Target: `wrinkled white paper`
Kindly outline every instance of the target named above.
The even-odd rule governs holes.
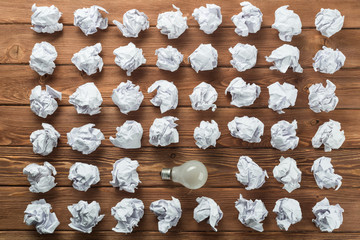
[[[337,190],[341,187],[342,183],[342,176],[335,174],[335,171],[332,164],[331,163],[331,158],[325,157],[320,157],[314,161],[313,165],[311,169],[311,172],[313,172],[315,180],[317,184],[320,189],[327,188],[327,189],[332,188],[336,189]]]
[[[177,8],[173,3],[172,7],[177,11],[170,11],[162,13],[158,15],[157,23],[156,27],[160,30],[161,33],[168,36],[168,39],[174,39],[178,38],[181,34],[183,34],[188,27],[187,24],[187,17],[183,17],[183,15],[179,8]]]
[[[206,197],[199,197],[195,200],[198,202],[198,206],[194,209],[193,217],[198,223],[206,219],[208,219],[207,223],[211,226],[213,230],[217,232],[217,231],[216,227],[223,216],[223,213],[220,207],[213,199]]]
[[[41,200],[32,201],[30,205],[29,203],[28,205],[24,213],[25,213],[24,218],[24,222],[28,225],[35,225],[36,229],[39,234],[52,234],[59,225],[60,223],[57,218],[56,214],[50,210],[52,209],[51,204],[47,203],[44,199],[39,199]]]
[[[61,17],[62,13],[60,12],[58,8],[53,5],[49,7],[45,6],[39,7],[36,6],[36,4],[33,4],[31,10],[33,13],[31,17],[31,22],[32,26],[31,29],[38,33],[53,33],[57,31],[62,31],[63,27],[63,24],[58,22]]]
[[[292,150],[296,148],[298,145],[299,139],[300,138],[296,136],[297,122],[295,119],[292,123],[282,120],[274,124],[271,128],[271,145],[275,148],[281,151],[286,151],[290,149]]]
[[[276,166],[275,166],[273,170],[273,175],[275,179],[279,182],[284,184],[283,190],[284,189],[290,193],[294,190],[298,188],[300,188],[301,177],[302,173],[298,167],[296,161],[292,158],[289,157],[285,158],[283,156],[279,159],[280,163]]]
[[[149,131],[149,143],[155,146],[166,146],[171,144],[172,143],[178,143],[179,141],[179,134],[176,128],[177,124],[174,122],[180,119],[170,116],[165,116],[167,117],[157,118],[155,119]]]
[[[245,190],[251,190],[260,188],[265,182],[265,177],[269,178],[266,170],[264,170],[249,157],[247,156],[241,156],[238,161],[237,166],[239,173],[236,173],[237,180],[242,184],[246,186]]]
[[[157,55],[157,60],[156,64],[159,69],[165,70],[173,72],[177,70],[183,60],[183,54],[176,49],[171,46],[167,46],[166,48],[159,48],[155,50],[155,55]]]
[[[244,225],[253,229],[257,231],[262,232],[264,231],[263,227],[263,223],[261,223],[266,217],[268,214],[268,212],[263,202],[262,201],[257,199],[255,201],[244,199],[240,193],[240,197],[235,203],[235,207],[239,212],[238,218],[240,222]]]
[[[132,160],[129,158],[125,157],[116,161],[113,166],[113,170],[111,171],[113,180],[109,183],[114,187],[119,187],[119,190],[123,190],[127,192],[134,193],[137,188],[138,184],[141,183],[138,176],[137,169],[139,166],[139,164],[137,160]]]
[[[96,45],[86,47],[82,49],[78,52],[74,54],[71,60],[73,64],[77,67],[79,71],[84,71],[87,75],[91,75],[96,73],[97,71],[101,72],[103,67],[103,61],[99,54],[102,50],[102,46],[101,43],[94,44]]]
[[[105,9],[99,6],[95,5],[94,5],[89,8],[87,8],[77,9],[74,13],[74,26],[78,26],[86,36],[96,33],[98,28],[102,30],[106,29],[108,26],[108,18],[103,18],[100,12],[101,11],[108,13]]]
[[[321,83],[311,85],[309,89],[309,98],[308,96],[310,109],[317,113],[322,112],[320,111],[329,112],[335,109],[337,105],[339,100],[337,96],[335,94],[336,87],[331,81],[327,80],[326,81],[327,84],[325,88]]]
[[[43,166],[33,163],[26,166],[23,170],[23,174],[27,175],[28,180],[31,185],[29,188],[30,192],[39,193],[43,193],[47,192],[56,186],[55,179],[55,177],[54,177],[57,173],[55,167],[48,162],[46,160],[43,165]]]
[[[141,12],[136,9],[131,9],[126,12],[123,16],[123,24],[117,20],[113,20],[113,22],[119,29],[122,33],[124,37],[130,37],[137,38],[140,31],[144,31],[149,28],[149,23],[147,15],[145,13]]]
[[[213,120],[210,121],[212,122],[206,121],[202,121],[200,122],[200,126],[195,128],[194,133],[194,138],[198,147],[202,149],[206,149],[211,146],[215,147],[217,139],[219,139],[221,132],[219,131],[218,124]]]
[[[97,184],[100,180],[100,175],[99,171],[97,167],[93,165],[79,162],[76,162],[76,163],[72,165],[69,171],[68,179],[74,183],[72,185],[76,190],[81,191],[85,191],[85,192],[93,185]]]
[[[100,107],[103,101],[101,94],[97,87],[96,87],[94,83],[90,82],[89,82],[78,87],[74,93],[69,97],[69,103],[75,106],[76,110],[78,114],[88,114],[91,116],[100,113],[101,107]]]
[[[121,126],[116,128],[117,133],[115,138],[111,136],[110,135],[109,140],[117,147],[127,149],[132,149],[141,148],[141,141],[143,134],[143,129],[140,123],[137,122],[133,120],[128,120]]]
[[[322,7],[319,13],[317,13],[315,21],[316,30],[320,31],[323,36],[330,37],[341,30],[343,26],[344,22],[344,16],[341,16],[341,13],[336,9],[324,9]]]
[[[54,61],[56,60],[57,56],[57,52],[54,46],[47,42],[43,41],[43,42],[35,44],[32,50],[32,53],[30,57],[29,65],[31,69],[35,71],[41,76],[45,75],[46,74],[53,74],[54,68],[55,70],[55,65]]]
[[[279,8],[275,11],[275,21],[271,28],[273,28],[279,31],[279,37],[282,41],[291,42],[293,36],[298,35],[301,33],[302,24],[299,15],[293,12],[295,11],[291,10],[288,10],[289,5],[286,5]]]
[[[274,66],[269,67],[272,70],[277,70],[283,73],[287,73],[286,72],[290,66],[293,70],[293,72],[302,73],[303,69],[299,63],[300,52],[298,48],[287,44],[283,44],[283,45],[276,49],[272,51],[271,55],[265,57],[267,62],[273,62]]]
[[[197,73],[200,71],[205,71],[212,70],[217,67],[218,61],[218,53],[216,49],[210,44],[200,44],[199,46],[188,58],[190,62],[192,67]]]
[[[228,128],[230,132],[233,137],[239,138],[250,143],[257,143],[261,142],[261,136],[263,135],[264,131],[264,124],[258,119],[254,117],[249,117],[246,116],[242,117],[235,117],[232,121],[228,123]]]
[[[46,90],[41,90],[41,85],[39,85],[32,89],[30,97],[30,107],[32,111],[33,112],[38,116],[44,118],[45,118],[49,115],[51,115],[55,112],[58,107],[58,102],[54,99],[58,99],[61,100],[62,98],[62,93],[54,89],[47,85],[46,86]]]
[[[124,46],[122,46],[114,50],[113,53],[115,56],[115,63],[122,69],[126,71],[127,76],[131,76],[131,73],[135,70],[141,65],[146,63],[146,60],[143,54],[143,53],[142,49],[138,48],[131,42],[128,45]]]
[[[242,12],[241,12],[237,15],[232,16],[231,20],[232,20],[235,25],[236,26],[235,31],[239,36],[246,37],[251,33],[255,33],[259,31],[261,27],[262,19],[263,14],[262,13],[258,7],[254,6],[249,2],[245,1],[240,3],[242,7]]]
[[[257,48],[253,45],[238,43],[232,48],[230,46],[229,51],[232,55],[232,60],[230,60],[230,64],[240,72],[242,72],[255,66],[257,59],[257,52],[258,54]]]
[[[214,111],[216,110],[216,104],[214,104],[217,99],[218,96],[217,92],[214,87],[213,88],[210,84],[203,82],[202,82],[194,88],[192,93],[193,94],[189,95],[191,101],[192,109],[200,111],[200,110],[204,111],[209,109],[211,108],[213,112]]]
[[[128,80],[126,81],[128,82],[121,82],[118,86],[117,88],[113,89],[112,98],[114,104],[118,106],[118,107],[122,113],[127,114],[132,111],[137,111],[139,108],[144,98],[143,94],[140,90],[139,86],[132,83],[132,81]]]
[[[71,146],[73,150],[77,150],[78,151],[83,153],[81,154],[89,154],[96,150],[100,145],[102,140],[106,139],[105,138],[103,134],[100,130],[101,129],[94,128],[95,124],[90,123],[77,128],[72,128],[72,129],[67,135],[68,142],[67,143]]]
[[[251,83],[247,83],[240,77],[236,77],[231,81],[229,85],[226,89],[225,92],[225,96],[229,92],[231,93],[232,99],[231,104],[238,107],[249,106],[253,104],[254,102],[259,96],[261,92],[261,88],[257,85],[255,83],[249,84]]]
[[[278,82],[276,82],[267,87],[269,91],[269,94],[268,107],[281,114],[286,113],[282,110],[288,108],[291,106],[294,106],[296,102],[298,90],[296,89],[294,85],[285,82],[285,83],[281,84]]]
[[[330,48],[323,46],[323,50],[319,50],[316,54],[313,59],[314,60],[313,67],[315,72],[319,71],[319,72],[323,73],[332,74],[339,70],[344,65],[346,58],[344,54],[340,51],[338,49],[334,50]]]
[[[178,90],[176,86],[173,83],[166,80],[159,80],[155,82],[147,89],[148,93],[150,93],[156,90],[157,91],[156,95],[149,101],[155,106],[160,107],[161,114],[167,111],[172,109],[176,109],[176,108],[178,104]]]
[[[45,156],[51,153],[55,147],[57,147],[58,140],[60,137],[60,133],[57,131],[55,129],[52,125],[46,123],[42,123],[42,125],[43,129],[34,131],[30,136],[30,140],[33,146],[33,152],[40,155]]]
[[[124,198],[113,207],[111,209],[111,215],[117,220],[117,224],[112,230],[116,232],[123,233],[131,233],[133,230],[133,228],[137,227],[139,222],[143,216],[144,214],[144,206],[143,202],[139,199],[135,198]]]
[[[195,8],[195,9],[192,15],[194,18],[198,23],[200,27],[200,30],[204,31],[207,34],[212,34],[218,27],[222,22],[221,7],[215,4],[206,4],[206,7],[202,6],[199,8]]]
[[[324,147],[325,152],[329,152],[333,149],[339,149],[344,142],[345,141],[345,137],[343,129],[341,132],[341,126],[340,122],[334,121],[330,119],[328,122],[326,122],[319,127],[316,133],[312,139],[312,146],[315,148],[320,148],[322,144]]]
[[[156,215],[158,220],[159,220],[158,225],[159,232],[164,233],[168,232],[168,230],[172,227],[176,226],[181,217],[182,213],[181,205],[179,200],[177,198],[173,197],[172,196],[172,200],[166,200],[162,199],[152,202],[150,206],[150,211],[151,211]]]
[[[92,232],[92,228],[96,226],[103,218],[106,215],[99,215],[100,211],[101,211],[99,203],[93,200],[90,204],[86,201],[81,200],[76,204],[70,205],[69,204],[68,209],[72,215],[71,219],[70,217],[71,222],[72,223],[68,224],[71,228],[81,232],[87,233],[91,233]]]
[[[301,221],[302,219],[302,213],[300,205],[298,201],[294,199],[288,198],[283,198],[276,201],[276,204],[273,210],[273,212],[277,214],[276,220],[277,222],[278,227],[282,230],[286,230],[287,232],[290,225],[295,224]]]
[[[343,215],[344,209],[338,204],[334,205],[330,205],[329,201],[326,197],[323,200],[319,202],[313,207],[312,211],[316,218],[312,220],[319,229],[324,232],[331,232],[336,229],[340,228],[340,227],[343,222]]]

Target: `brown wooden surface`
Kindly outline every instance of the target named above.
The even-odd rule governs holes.
[[[31,6],[34,2],[22,0],[5,0],[0,3],[0,204],[0,239],[227,239],[360,239],[360,203],[360,134],[360,46],[360,0],[321,0],[310,2],[296,0],[250,1],[262,10],[264,20],[260,31],[245,38],[235,34],[231,16],[242,11],[238,1],[173,1],[153,0],[111,1],[71,0],[36,1],[38,6],[53,4],[58,7],[63,14],[61,21],[65,25],[63,32],[52,34],[37,34],[30,29]],[[287,4],[300,16],[303,26],[302,34],[294,37],[290,44],[300,48],[300,63],[305,70],[301,75],[290,70],[285,74],[269,70],[270,65],[264,58],[285,42],[279,40],[277,31],[271,28],[276,8]],[[162,181],[159,176],[159,169],[181,164],[191,159],[199,159],[208,167],[209,179],[203,189],[190,191],[174,183]],[[40,236],[32,226],[26,226],[23,222],[23,212],[29,202],[44,197],[53,207],[61,223],[53,235]],[[109,210],[124,197],[136,197],[142,199],[145,205],[145,216],[132,234],[119,234],[111,230],[116,223]],[[98,201],[105,217],[94,229],[92,234],[86,235],[75,231],[68,227],[70,214],[65,207],[80,200]],[[104,134],[106,138],[95,152],[87,156],[73,150],[67,144],[66,134],[70,129],[90,122],[94,123]],[[134,194],[124,192],[110,186],[112,164],[123,156],[138,160],[140,164],[138,171],[142,182]],[[78,8],[91,6],[96,3],[109,11],[109,29],[87,37],[77,28],[73,26],[73,12]],[[269,214],[264,223],[264,233],[258,233],[242,225],[237,218],[238,213],[233,204],[242,193],[246,199],[263,199]],[[29,183],[21,171],[27,164],[48,161],[57,168],[56,187],[46,194],[35,194],[28,191]],[[30,111],[28,98],[32,88],[38,85],[49,85],[63,93],[63,98],[57,111],[46,119],[39,118]],[[171,196],[179,198],[182,205],[183,215],[178,225],[165,235],[157,232],[157,220],[148,208],[151,202],[162,198],[170,200]],[[68,100],[77,87],[92,80],[99,89],[104,100],[100,114],[94,116],[78,115]],[[326,196],[332,204],[338,203],[345,209],[343,225],[332,233],[322,233],[312,222],[312,207]],[[167,115],[178,116],[180,142],[163,148],[152,147],[148,142],[149,129],[154,119]],[[336,93],[340,102],[334,112],[316,114],[308,108],[308,88],[315,83],[325,83],[327,78],[337,86]],[[226,124],[236,116],[257,116],[265,125],[265,131],[261,143],[251,144],[231,137]],[[322,149],[312,149],[311,140],[320,125],[330,119],[340,121],[345,132],[346,140],[341,149],[326,153]],[[41,77],[29,68],[28,63],[33,44],[46,40],[56,47],[59,56],[55,62],[57,66],[52,76]],[[147,94],[147,88],[158,79],[172,80],[179,90],[179,107],[162,115],[149,101],[154,94]],[[261,189],[248,191],[236,180],[237,162],[240,155],[247,155],[267,171],[270,177]],[[140,110],[123,115],[111,100],[112,90],[128,79],[139,85],[145,97]],[[282,119],[289,121],[296,119],[298,123],[299,146],[293,151],[280,152],[270,146],[270,129],[273,124]],[[155,28],[158,13],[172,10],[171,3],[178,6],[188,18],[189,29],[177,40],[169,40]],[[267,86],[277,81],[293,83],[298,90],[297,104],[280,115],[267,108],[268,96]],[[70,61],[73,54],[85,46],[101,42],[103,47],[102,55],[105,65],[103,71],[92,76],[80,73]],[[239,108],[230,105],[231,97],[223,94],[230,81],[236,77],[242,77],[246,82],[258,84],[261,88],[261,95],[251,107]],[[130,119],[139,121],[144,129],[141,150],[125,150],[114,147],[108,138],[115,135],[115,128]],[[151,27],[136,39],[124,38],[112,23],[113,19],[122,20],[122,14],[132,8],[136,8],[149,15]],[[272,171],[281,156],[294,158],[302,172],[301,187],[289,195],[273,177]],[[314,160],[322,156],[331,157],[335,172],[343,176],[343,184],[339,190],[319,190],[310,171]],[[74,190],[67,178],[69,167],[76,162],[90,163],[99,166],[101,181],[85,193]],[[302,206],[303,220],[299,223],[291,226],[288,232],[280,231],[276,224],[273,208],[277,199],[287,197],[296,198]],[[143,50],[147,63],[138,69],[129,78],[114,62],[113,50],[132,41]],[[41,122],[51,123],[60,133],[59,147],[46,157],[34,154],[29,139],[31,132],[41,128]],[[341,50],[346,56],[345,66],[333,75],[317,73],[312,70],[312,58],[323,45]],[[207,3],[216,3],[222,7],[223,23],[213,35],[207,35],[199,30],[197,23],[191,16],[193,9]],[[224,213],[224,217],[219,224],[217,233],[213,232],[206,221],[199,224],[192,218],[193,210],[196,205],[196,198],[201,196],[211,197],[219,204]],[[314,25],[315,15],[321,8],[338,8],[345,17],[344,29],[329,39],[317,32]],[[187,58],[201,43],[211,43],[219,52],[219,67],[212,71],[197,73],[190,67]],[[239,73],[229,63],[231,56],[227,49],[239,42],[253,44],[258,48],[258,60],[255,68]],[[191,108],[189,97],[194,87],[203,81],[212,84],[218,92],[217,111],[196,111]],[[193,141],[193,131],[201,120],[216,120],[222,133],[216,148],[198,149]],[[179,70],[173,73],[160,70],[156,67],[155,49],[169,45],[176,47],[184,54],[184,60]]]

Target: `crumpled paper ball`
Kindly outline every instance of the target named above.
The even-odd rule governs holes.
[[[316,159],[313,164],[311,170],[311,172],[313,172],[314,177],[317,184],[320,189],[327,188],[327,189],[332,188],[336,189],[337,190],[341,187],[342,183],[342,176],[335,174],[335,171],[332,164],[331,163],[331,158],[325,157],[321,157],[317,159]]]
[[[290,45],[288,44],[283,44],[283,45],[276,49],[272,51],[271,55],[265,57],[267,62],[273,63],[274,65],[270,67],[270,70],[277,70],[281,72],[282,73],[286,73],[287,69],[291,67],[293,70],[293,72],[302,73],[303,69],[299,63],[300,52],[298,48]]]
[[[230,83],[228,87],[227,87],[225,91],[225,96],[229,91],[233,99],[232,100],[230,104],[231,104],[238,107],[249,106],[253,104],[255,100],[259,97],[261,92],[261,88],[257,85],[255,83],[249,84],[251,83],[247,83],[240,77],[235,77]]]
[[[128,45],[124,46],[122,46],[114,50],[113,53],[115,56],[115,63],[122,69],[126,71],[127,76],[131,76],[131,73],[135,70],[141,65],[146,63],[146,60],[143,54],[143,53],[142,49],[138,48],[131,42]]]
[[[101,72],[104,64],[102,58],[98,54],[102,51],[102,47],[101,43],[94,44],[96,45],[86,47],[82,49],[78,52],[74,54],[71,60],[72,63],[76,66],[79,71],[83,71],[89,76],[96,73],[97,71]]]
[[[55,68],[55,64],[54,61],[55,61],[58,55],[56,50],[54,46],[47,42],[43,41],[43,42],[35,44],[32,50],[32,53],[30,57],[29,65],[31,69],[35,71],[41,76],[42,76],[46,74],[52,75]]]
[[[177,70],[183,60],[183,54],[176,49],[171,46],[167,46],[166,48],[159,48],[155,50],[155,55],[157,55],[157,60],[156,65],[157,65],[159,69],[165,70],[173,72]]]
[[[63,29],[63,24],[58,22],[62,15],[58,8],[53,5],[49,7],[45,6],[39,7],[36,6],[36,4],[33,4],[31,10],[33,13],[31,17],[31,25],[32,25],[31,29],[38,33],[53,33],[57,31],[62,31]]]
[[[56,186],[55,179],[55,177],[54,177],[57,173],[55,167],[48,162],[46,160],[43,165],[43,166],[33,163],[26,166],[23,170],[23,174],[27,175],[28,180],[31,185],[29,188],[30,192],[39,193],[43,193],[47,192]]]
[[[60,137],[60,133],[57,131],[55,129],[52,125],[46,123],[42,123],[43,130],[37,130],[31,133],[30,138],[30,140],[33,146],[33,152],[40,155],[45,156],[51,153],[55,147],[57,147],[58,140]]]
[[[258,54],[257,48],[253,45],[238,43],[232,48],[231,46],[228,51],[232,54],[232,59],[229,63],[240,72],[242,72],[255,66],[257,59],[257,52]]]
[[[58,102],[54,99],[59,99],[61,102],[62,96],[61,92],[59,92],[47,85],[46,86],[46,90],[41,90],[41,85],[39,85],[32,89],[30,96],[30,107],[32,111],[33,112],[38,116],[44,118],[45,118],[49,115],[51,115],[55,112],[58,107]]]
[[[160,30],[161,33],[168,36],[168,39],[175,39],[182,35],[188,27],[187,24],[187,17],[183,17],[183,15],[179,8],[177,8],[173,3],[172,7],[177,11],[170,11],[162,13],[158,15],[157,23],[156,27]]]
[[[279,31],[279,38],[283,41],[291,42],[293,36],[298,35],[301,33],[302,24],[299,15],[293,12],[295,11],[291,10],[288,10],[289,5],[284,5],[286,6],[279,7],[275,12],[275,21],[271,28],[273,28]]]
[[[344,16],[341,16],[341,13],[336,9],[325,9],[321,8],[320,12],[316,14],[315,22],[316,30],[320,31],[323,36],[330,37],[341,30],[343,26],[344,22]]]
[[[173,83],[166,80],[159,80],[155,82],[147,89],[148,93],[150,93],[156,90],[157,91],[156,95],[149,101],[155,106],[161,107],[160,108],[161,114],[167,111],[172,109],[176,109],[176,108],[178,104],[178,90],[176,86]]]
[[[333,74],[340,69],[344,65],[346,58],[344,54],[340,51],[338,49],[334,50],[330,48],[323,46],[323,50],[319,50],[316,54],[313,59],[314,60],[313,67],[315,72],[319,71],[320,72],[322,73]]]
[[[119,190],[123,190],[130,193],[134,193],[137,188],[138,184],[141,183],[136,169],[139,167],[139,163],[135,160],[131,160],[130,158],[123,158],[116,161],[113,166],[113,170],[111,171],[113,179],[109,183],[114,187],[119,187]]]
[[[258,119],[254,117],[251,117],[245,116],[243,117],[235,117],[232,121],[228,123],[228,128],[232,136],[238,138],[242,139],[244,141],[251,143],[257,143],[261,142],[261,136],[263,135],[264,131],[264,124]]]
[[[325,88],[321,83],[311,85],[309,89],[309,98],[308,96],[310,109],[315,112],[318,113],[322,111],[327,112],[333,111],[336,107],[338,103],[339,99],[338,98],[335,94],[336,87],[331,81],[327,80],[326,81],[327,84]]]
[[[206,149],[211,146],[215,147],[216,146],[216,142],[219,138],[221,134],[219,130],[218,125],[214,120],[211,120],[211,122],[207,121],[202,121],[200,122],[200,126],[196,127],[194,131],[194,138],[198,147],[202,149]]]
[[[289,106],[294,106],[296,102],[298,90],[296,89],[294,85],[287,83],[280,84],[279,82],[276,82],[267,87],[269,91],[269,95],[270,95],[268,102],[268,107],[273,110],[280,114],[286,113],[282,110],[291,107]]]
[[[137,227],[139,222],[143,216],[144,214],[144,206],[143,202],[139,199],[135,198],[124,198],[113,207],[111,209],[111,215],[116,219],[118,223],[117,224],[112,230],[116,232],[123,233],[130,233],[132,232],[134,227]]]
[[[136,9],[131,9],[126,12],[123,16],[123,24],[116,20],[113,20],[113,22],[119,29],[122,33],[124,37],[130,37],[137,38],[140,31],[144,31],[149,28],[149,23],[147,15],[145,13],[141,12]]]
[[[117,133],[115,138],[111,136],[110,135],[109,140],[117,147],[127,149],[132,149],[141,148],[141,141],[143,134],[143,129],[140,123],[137,122],[133,120],[128,120],[121,126],[116,128]]]
[[[194,88],[192,93],[193,94],[189,95],[191,102],[192,108],[199,111],[200,110],[204,111],[210,109],[211,107],[212,111],[216,111],[216,104],[213,104],[216,102],[218,95],[216,89],[209,84],[204,82],[202,82]]]
[[[77,9],[74,13],[74,26],[75,26],[79,27],[86,36],[96,33],[98,28],[102,30],[106,29],[108,26],[108,18],[103,18],[100,12],[101,11],[108,13],[105,9],[99,6],[95,5],[94,5],[89,8],[87,8]]]
[[[164,233],[168,232],[168,231],[171,227],[176,226],[181,217],[182,213],[181,205],[179,200],[177,198],[173,197],[172,196],[172,200],[166,200],[162,199],[152,202],[150,206],[150,211],[151,211],[156,215],[158,220],[159,220],[158,225],[159,232]]]
[[[273,175],[275,179],[279,182],[284,184],[283,190],[284,189],[290,193],[295,190],[295,189],[300,188],[301,177],[302,173],[298,167],[296,161],[292,158],[289,157],[285,158],[283,156],[279,159],[280,163],[276,166],[274,167],[273,171]]]
[[[95,115],[100,113],[101,107],[100,107],[103,101],[102,97],[100,92],[94,83],[90,82],[82,85],[78,87],[74,93],[69,97],[69,103],[75,106],[76,110],[78,114],[89,114],[90,116]]]
[[[167,117],[157,118],[155,119],[149,131],[149,143],[155,146],[166,146],[171,144],[172,143],[178,143],[179,141],[179,134],[176,128],[178,124],[174,122],[180,119],[170,116],[165,116]]]
[[[218,53],[216,49],[210,44],[200,44],[199,46],[188,58],[190,62],[192,67],[197,73],[200,71],[205,71],[212,70],[217,67],[218,61]]]
[[[278,227],[282,230],[286,230],[287,232],[290,225],[295,224],[301,221],[302,219],[302,213],[300,205],[298,201],[294,199],[288,198],[282,198],[278,200],[277,199],[275,206],[273,210],[273,212],[277,214],[276,220],[277,222]]]
[[[117,105],[120,110],[123,114],[127,114],[132,111],[137,111],[139,108],[144,98],[143,94],[140,90],[139,86],[132,83],[132,81],[128,80],[126,81],[128,82],[121,82],[118,86],[117,88],[113,89],[112,98],[113,101],[115,105]]]
[[[312,146],[315,148],[320,148],[322,144],[324,147],[325,152],[329,152],[333,149],[339,149],[344,142],[345,141],[345,137],[343,129],[341,132],[341,126],[340,122],[334,121],[330,119],[328,122],[326,122],[319,127],[316,133],[312,139]]]
[[[336,229],[340,228],[340,227],[343,222],[343,215],[344,209],[338,204],[334,205],[330,205],[329,201],[326,197],[323,200],[319,202],[313,207],[312,211],[316,218],[312,220],[319,229],[323,232],[331,232]]]
[[[214,231],[217,232],[217,231],[216,227],[223,216],[223,213],[220,207],[213,199],[206,197],[198,197],[196,200],[198,203],[197,207],[195,208],[193,213],[193,217],[198,223],[206,219],[208,219],[207,223],[211,226]]]
[[[241,156],[238,161],[237,166],[239,173],[236,173],[236,177],[238,181],[242,184],[246,186],[245,190],[251,190],[260,188],[265,182],[265,177],[269,178],[266,170],[264,170],[249,157],[247,156]]]
[[[282,120],[274,124],[271,128],[271,145],[275,148],[281,151],[286,151],[290,149],[292,150],[296,148],[298,145],[299,141],[299,137],[296,136],[297,122],[296,120],[293,120],[291,124],[290,122],[283,120]]]
[[[241,12],[237,15],[232,16],[231,20],[232,20],[235,25],[236,26],[235,31],[239,36],[246,37],[251,33],[255,33],[259,31],[261,27],[262,19],[263,14],[262,13],[258,7],[254,6],[249,2],[245,1],[240,3],[242,7],[242,12]]]
[[[79,162],[76,162],[76,163],[72,165],[69,171],[68,179],[74,183],[72,185],[76,190],[81,191],[85,191],[85,192],[93,185],[97,184],[100,180],[100,175],[99,171],[97,167],[93,165]]]
[[[194,18],[198,23],[200,27],[200,30],[204,31],[207,34],[212,34],[218,27],[222,22],[221,7],[215,4],[206,4],[206,7],[202,6],[199,8],[195,8],[195,9],[192,15]]]

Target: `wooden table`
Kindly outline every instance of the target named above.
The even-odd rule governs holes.
[[[188,18],[189,29],[177,40],[168,40],[155,26],[158,13],[171,10],[171,2],[163,0],[101,1],[81,0],[77,1],[63,0],[50,1],[64,14],[60,22],[64,23],[64,31],[53,34],[38,34],[30,29],[30,22],[32,1],[16,0],[3,0],[0,4],[0,210],[0,239],[184,239],[305,239],[360,239],[360,150],[359,145],[360,93],[360,2],[356,0],[326,0],[316,1],[294,0],[252,1],[264,14],[262,30],[245,38],[239,37],[235,32],[230,18],[241,11],[239,1],[210,1],[222,6],[223,24],[213,35],[207,35],[200,31],[197,23],[191,16],[193,9],[210,2],[204,1],[173,1]],[[178,117],[180,142],[163,148],[151,147],[148,141],[149,128],[155,118],[163,116],[149,101],[154,94],[146,94],[146,89],[159,78],[173,81],[179,90],[179,107],[164,114]],[[300,48],[300,63],[305,71],[300,75],[290,70],[285,74],[269,70],[270,65],[264,58],[285,42],[279,40],[277,31],[271,28],[274,18],[274,11],[279,7],[287,4],[301,17],[303,28],[301,35],[295,36],[291,44]],[[219,66],[214,70],[197,74],[185,59],[178,71],[173,73],[160,70],[156,67],[155,49],[169,45],[178,48],[187,58],[201,43],[211,43],[219,52]],[[159,174],[161,168],[181,164],[194,158],[205,163],[209,171],[209,179],[204,188],[191,192],[175,183],[161,181]],[[26,226],[23,222],[23,212],[30,201],[42,198],[51,203],[61,223],[53,235],[39,236],[33,226]],[[110,208],[125,197],[136,197],[142,199],[145,205],[145,215],[133,233],[127,235],[116,233],[111,230],[117,223],[110,213]],[[89,236],[68,228],[70,214],[66,207],[80,200],[99,201],[105,217]],[[123,156],[138,160],[140,164],[138,170],[142,183],[134,195],[110,186],[112,164]],[[104,134],[106,138],[95,152],[88,156],[72,150],[67,144],[66,133],[74,128],[90,122],[94,123]],[[242,225],[237,219],[238,213],[233,204],[242,193],[246,199],[262,199],[270,213],[264,222],[264,233],[258,233]],[[29,183],[21,171],[27,164],[48,161],[57,168],[56,187],[44,195],[28,192]],[[108,29],[87,37],[73,24],[73,13],[76,9],[90,6],[97,3],[110,12]],[[31,112],[29,106],[29,95],[32,88],[39,84],[43,86],[47,84],[63,93],[63,99],[56,113],[43,120]],[[172,195],[179,198],[182,205],[183,215],[178,225],[165,235],[158,233],[156,217],[149,210],[150,203],[161,198],[170,199]],[[68,99],[77,87],[92,80],[101,92],[104,100],[101,113],[95,116],[78,115]],[[312,207],[326,196],[332,204],[338,203],[345,209],[343,225],[332,233],[322,233],[312,222]],[[329,113],[313,113],[308,106],[308,87],[315,83],[324,83],[327,78],[337,85],[336,93],[340,100],[336,110]],[[140,109],[127,115],[121,114],[111,99],[112,89],[128,79],[139,85],[146,96]],[[234,116],[257,116],[265,125],[265,132],[260,144],[250,144],[230,136],[227,124]],[[311,139],[320,125],[330,119],[339,121],[345,131],[346,140],[341,149],[326,153],[321,149],[312,149]],[[270,177],[261,189],[248,191],[235,178],[237,160],[242,155],[248,155],[269,173]],[[41,77],[29,68],[28,63],[33,44],[46,40],[54,45],[58,52],[55,73],[51,76]],[[298,123],[299,146],[295,150],[283,152],[270,148],[270,129],[273,124],[282,119],[289,121],[296,119]],[[230,96],[225,96],[224,91],[231,80],[239,75],[248,82],[258,84],[263,92],[251,107],[239,108],[230,105]],[[115,128],[130,119],[139,121],[144,128],[143,147],[139,150],[125,150],[114,147],[107,138],[115,135]],[[276,81],[294,84],[299,91],[296,106],[286,110],[282,116],[267,107],[269,95],[266,87]],[[105,65],[103,71],[90,77],[78,71],[70,60],[73,54],[82,48],[100,42],[103,47],[102,55]],[[273,177],[272,170],[281,156],[294,158],[303,173],[301,187],[289,195]],[[313,161],[320,156],[331,157],[336,173],[343,175],[343,186],[337,191],[318,188],[310,171]],[[70,166],[78,161],[94,164],[100,168],[101,181],[86,193],[75,190],[67,178]],[[273,208],[277,199],[284,197],[296,198],[300,203],[303,213],[303,221],[291,226],[289,232],[280,231],[276,224]],[[134,7],[149,15],[151,27],[136,39],[125,38],[112,23],[113,19],[122,20],[122,15]],[[51,123],[61,134],[58,147],[47,158],[34,154],[29,139],[31,132],[41,128],[41,122]],[[347,58],[344,67],[333,75],[317,73],[312,69],[312,58],[323,45],[341,50]],[[224,213],[224,217],[218,225],[219,233],[212,232],[210,226],[205,222],[197,224],[193,218],[193,209],[197,204],[195,199],[200,196],[208,196],[217,201]],[[113,50],[130,42],[143,49],[147,62],[128,77],[114,62]],[[231,56],[227,49],[239,42],[253,44],[259,49],[257,65],[252,69],[239,74],[229,63]],[[345,17],[344,28],[329,39],[321,35],[314,27],[315,15],[321,8],[338,8]],[[216,111],[193,111],[188,97],[194,87],[203,81],[212,84],[219,93]],[[216,120],[222,133],[216,148],[202,150],[197,148],[193,139],[193,131],[200,120]],[[47,0],[37,0],[37,6],[50,5]]]

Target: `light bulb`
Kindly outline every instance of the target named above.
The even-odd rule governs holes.
[[[204,164],[200,162],[195,160],[191,160],[191,161],[186,162],[180,166],[178,166],[171,168],[166,168],[162,169],[161,174],[161,178],[164,180],[172,180],[173,182],[177,182],[190,189],[198,189],[202,187],[206,182],[208,177],[208,173],[206,168]]]

